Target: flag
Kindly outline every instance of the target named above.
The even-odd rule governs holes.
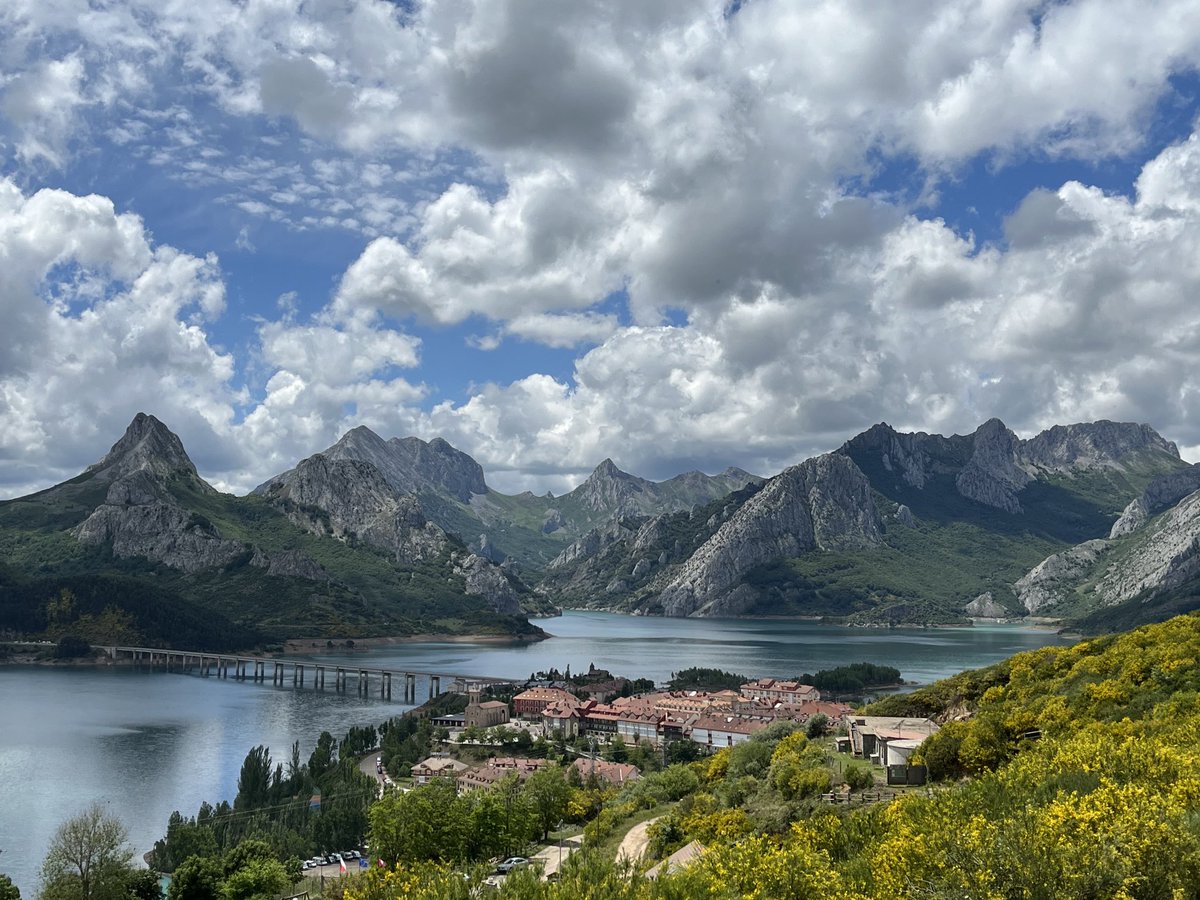
[[[344,859],[339,857],[339,868],[340,874],[346,874],[347,868]]]

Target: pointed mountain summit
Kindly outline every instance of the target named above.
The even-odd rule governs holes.
[[[653,483],[623,471],[609,458],[605,458],[593,471],[583,483],[565,496],[564,500],[569,499],[592,511],[605,511],[617,515],[632,511],[634,497],[654,487]]]
[[[141,471],[161,478],[181,474],[195,478],[211,490],[200,478],[179,437],[154,416],[139,412],[133,419],[124,434],[101,460],[86,469],[84,473],[100,477],[106,480],[116,480]]]
[[[120,642],[204,649],[246,649],[264,641],[298,637],[350,637],[420,633],[539,635],[523,616],[519,595],[529,590],[486,561],[476,558],[425,519],[414,496],[397,494],[371,463],[315,457],[293,470],[291,482],[273,496],[237,497],[219,492],[202,480],[178,437],[154,416],[139,413],[106,455],[79,476],[36,494],[0,503],[0,545],[8,549],[0,585],[0,627],[38,634],[50,624],[95,642]],[[73,598],[57,623],[48,623],[47,600],[65,591]],[[346,443],[385,444],[365,429],[354,434]]]

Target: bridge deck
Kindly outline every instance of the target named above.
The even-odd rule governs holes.
[[[243,663],[254,664],[260,663],[307,668],[316,668],[379,676],[404,675],[479,683],[502,684],[511,683],[513,679],[482,675],[476,675],[445,671],[430,671],[397,666],[384,668],[337,661],[324,661],[314,658],[296,658],[264,655],[260,656],[202,651],[144,647],[118,646],[104,646],[103,650],[115,660],[120,655],[143,655],[169,657],[177,659],[193,658],[199,660],[222,661],[235,664]]]

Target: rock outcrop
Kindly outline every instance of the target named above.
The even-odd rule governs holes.
[[[1110,538],[1116,538],[1131,533],[1139,528],[1151,517],[1171,507],[1190,494],[1200,489],[1200,463],[1157,477],[1149,483],[1140,496],[1131,501],[1112,528]]]
[[[316,534],[361,541],[387,553],[398,566],[409,566],[447,556],[454,574],[464,579],[465,593],[483,598],[495,612],[506,615],[521,614],[519,582],[487,557],[491,545],[486,535],[480,535],[481,553],[473,553],[427,518],[416,496],[398,492],[374,463],[357,459],[316,454],[267,484],[263,495],[298,525]]]
[[[1179,459],[1179,452],[1176,444],[1163,438],[1149,424],[1123,423],[1101,420],[1096,422],[1054,426],[1021,443],[1021,459],[1026,465],[1049,471],[1064,473],[1095,468],[1119,468],[1130,455],[1149,452]]]
[[[946,437],[921,433],[901,434],[882,422],[847,442],[837,451],[854,459],[864,471],[885,473],[899,484],[919,490],[927,490],[936,476],[953,475],[956,492],[966,498],[1017,516],[1023,511],[1020,498],[1022,490],[1041,476],[1066,475],[1101,468],[1122,469],[1133,461],[1161,468],[1179,465],[1177,445],[1164,439],[1148,425],[1104,421],[1052,427],[1027,440],[1021,440],[998,419],[988,420],[971,435]]]
[[[1009,612],[1003,605],[996,601],[992,592],[988,591],[979,595],[966,605],[965,611],[968,616],[980,618],[1004,618],[1009,616]]]
[[[141,557],[190,573],[194,573],[227,565],[246,551],[246,546],[237,541],[224,540],[214,526],[174,503],[154,500],[146,503],[103,504],[72,532],[81,543],[97,545],[110,541],[114,555],[124,558]]]
[[[216,493],[198,475],[179,438],[154,417],[139,412],[120,439],[100,461],[87,469],[83,475],[110,482],[104,502],[71,532],[81,543],[95,545],[110,543],[115,556],[125,558],[142,557],[191,574],[227,565],[247,551],[241,542],[224,539],[215,525],[183,508],[165,487],[169,478],[184,478],[198,493]]]
[[[1049,611],[1071,599],[1082,578],[1093,569],[1100,557],[1106,553],[1110,545],[1108,541],[1101,539],[1094,539],[1052,555],[1041,562],[1014,584],[1014,591],[1022,606],[1031,614],[1038,614]]]
[[[399,494],[443,494],[468,503],[473,495],[487,493],[482,467],[472,458],[439,437],[427,442],[415,437],[383,439],[365,426],[359,426],[347,432],[339,441],[319,455],[334,461],[345,460],[369,463],[379,472],[390,487]],[[284,473],[255,489],[259,493],[266,493],[272,483],[291,474]]]
[[[1200,576],[1200,490],[1189,495],[1134,537],[1132,546],[1123,553],[1119,565],[1112,565],[1094,586],[1094,593],[1101,605],[1109,606],[1138,598],[1155,596],[1174,589]]]
[[[196,479],[198,488],[209,493],[216,492],[200,478],[180,439],[154,416],[139,412],[133,419],[123,435],[100,461],[87,468],[83,474],[109,481],[115,481],[137,473],[145,473],[158,481],[174,474]]]
[[[739,507],[690,558],[657,598],[665,614],[676,616],[738,614],[753,598],[740,579],[755,566],[814,550],[865,550],[881,544],[882,526],[867,479],[848,457],[829,453],[803,462],[770,479],[761,490]]]
[[[352,459],[332,459],[317,453],[271,483],[264,495],[298,525],[316,534],[344,539],[355,538],[386,552],[399,564],[410,564],[438,556],[446,546],[447,538],[442,530],[428,521],[415,497],[396,493],[374,464]]]
[[[991,419],[980,426],[972,436],[972,455],[956,477],[955,484],[958,491],[964,497],[1010,513],[1018,513],[1022,511],[1017,495],[1020,490],[1035,479],[1020,466],[1021,441],[998,419]]]

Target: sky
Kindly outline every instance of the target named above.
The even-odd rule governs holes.
[[[497,490],[567,491],[605,457],[646,478],[735,466],[770,475],[884,420],[899,429],[965,434],[995,415],[1024,437],[1053,424],[1108,419],[1148,423],[1200,459],[1200,12],[1194,0],[807,2],[416,0],[8,0],[0,5],[0,497],[19,496],[69,478],[103,455],[139,410],[156,415],[181,436],[203,477],[239,494],[364,424],[383,436],[443,437],[476,458]]]

